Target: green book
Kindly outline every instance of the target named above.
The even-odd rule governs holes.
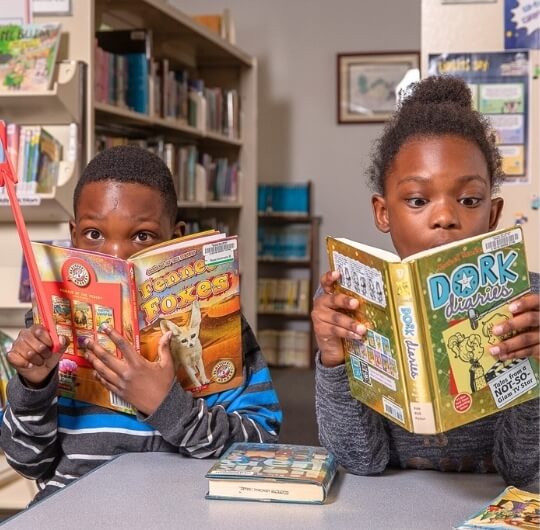
[[[360,300],[359,308],[350,314],[369,328],[364,340],[342,340],[352,396],[410,432],[429,435],[444,432],[532,399],[538,396],[538,360],[531,358],[502,361],[490,354],[489,349],[501,340],[492,333],[493,325],[510,318],[509,303],[531,290],[522,230],[518,225],[508,228],[454,242],[414,254],[403,260],[392,253],[342,238],[326,237],[331,270],[340,270],[342,276],[336,289]]]

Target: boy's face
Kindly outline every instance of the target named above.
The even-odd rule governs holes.
[[[144,185],[133,183],[122,183],[111,181],[100,181],[87,184],[82,188],[77,207],[76,219],[70,223],[72,243],[74,247],[99,252],[126,259],[136,252],[154,244],[168,240],[180,234],[178,227],[172,224],[169,214],[165,211],[163,201],[159,191]]]
[[[374,195],[372,201],[375,222],[379,230],[390,233],[395,248],[400,257],[404,258],[414,253],[457,240],[487,232],[495,228],[501,213],[503,202],[501,198],[491,199],[491,187],[486,161],[481,151],[475,144],[460,137],[448,135],[430,138],[412,139],[403,144],[386,176],[384,196]]]

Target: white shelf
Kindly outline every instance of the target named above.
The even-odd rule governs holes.
[[[83,103],[82,99],[84,67],[81,62],[68,61],[57,64],[56,79],[52,89],[40,92],[0,92],[0,115],[4,121],[17,123],[21,125],[35,124],[37,120],[42,125],[55,125],[64,123],[75,122],[79,123],[82,113]]]

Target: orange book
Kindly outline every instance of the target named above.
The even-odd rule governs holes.
[[[205,15],[193,15],[192,18],[199,23],[222,37],[222,15],[216,14],[207,14]]]

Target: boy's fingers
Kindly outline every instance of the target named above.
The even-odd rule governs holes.
[[[107,334],[111,340],[121,352],[125,360],[131,363],[138,361],[140,357],[135,351],[132,345],[119,333],[113,328],[108,325],[104,325],[100,328],[102,332]]]
[[[90,362],[97,374],[103,379],[117,385],[119,380],[118,373],[118,363],[122,362],[114,355],[100,347],[94,348],[95,344],[88,344],[85,356],[88,362]]]
[[[115,394],[120,397],[122,397],[122,390],[114,384],[111,380],[107,379],[101,375],[98,371],[95,371],[95,378],[106,388]]]
[[[162,335],[159,341],[158,348],[158,361],[161,366],[165,366],[173,363],[170,347],[170,339],[173,331],[169,331]]]

